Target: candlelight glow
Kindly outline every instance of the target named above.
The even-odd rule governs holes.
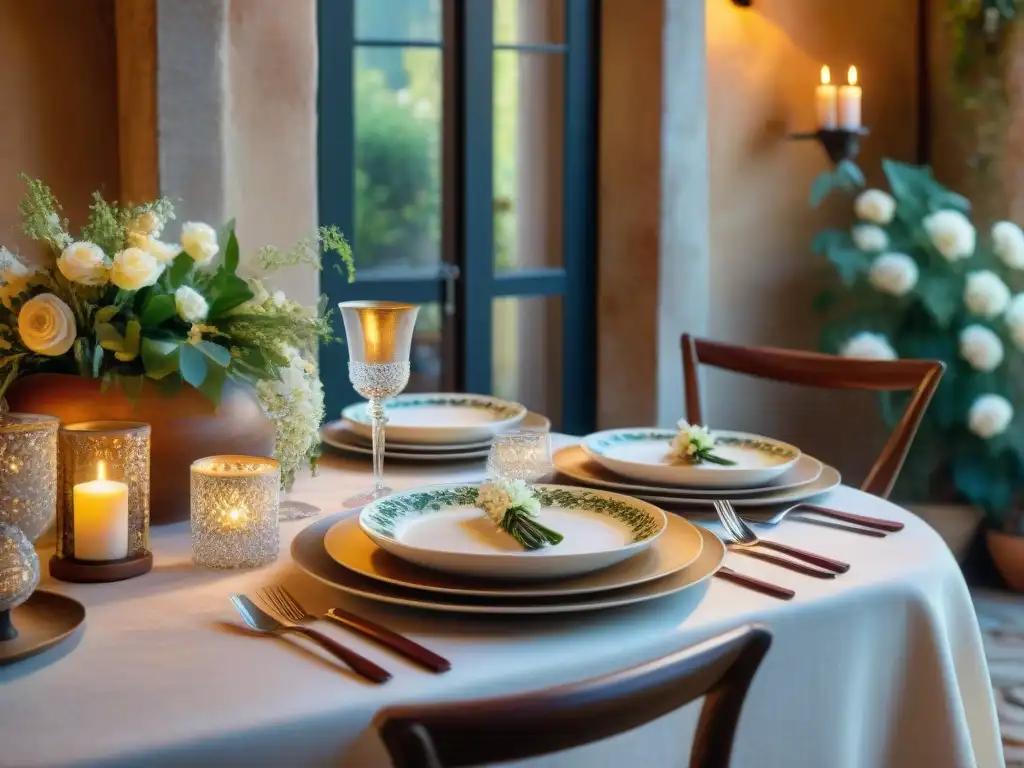
[[[104,460],[99,460],[97,466],[97,479],[103,481],[101,480],[106,480],[106,468]]]
[[[858,79],[857,68],[854,66],[850,66],[848,72],[848,85],[857,85]]]
[[[830,83],[830,70],[827,65],[823,65],[821,69],[821,84],[826,85]]]
[[[237,509],[232,509],[228,515],[230,521],[235,522],[239,521],[242,517],[242,513]]]

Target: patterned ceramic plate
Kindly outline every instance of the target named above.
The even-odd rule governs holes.
[[[497,528],[476,504],[479,484],[448,484],[423,487],[377,500],[361,509],[360,526],[377,545],[388,552],[416,564],[441,571],[484,578],[525,579],[563,578],[580,575],[618,563],[648,548],[667,526],[665,513],[654,506],[623,495],[566,486],[540,484],[533,487],[542,507],[537,519],[566,537],[560,544],[526,552],[513,538]]]
[[[561,449],[553,455],[553,464],[558,471],[575,482],[586,486],[632,494],[653,494],[665,497],[706,497],[716,499],[766,495],[797,488],[813,483],[821,476],[824,465],[818,460],[806,454],[802,454],[794,466],[767,485],[755,488],[717,489],[685,488],[634,483],[618,476],[589,459],[583,448],[577,445]]]
[[[433,594],[385,583],[364,577],[339,565],[330,558],[324,547],[324,537],[328,530],[349,512],[324,518],[307,527],[292,540],[291,553],[293,560],[304,572],[321,582],[349,594],[375,601],[427,610],[458,613],[504,615],[543,614],[562,614],[616,608],[676,594],[704,582],[721,568],[726,552],[721,540],[711,532],[697,527],[703,541],[701,554],[693,564],[668,576],[614,591],[569,596],[509,598]]]
[[[386,402],[385,407],[388,420],[386,431],[389,436],[400,443],[428,444],[458,444],[492,439],[497,433],[516,427],[526,415],[527,409],[522,405],[490,396],[467,394],[435,393],[400,395]],[[343,418],[352,424],[354,430],[367,437],[373,436],[366,403],[359,403],[346,407],[342,413]]]
[[[690,565],[700,554],[703,544],[701,534],[692,523],[677,515],[668,515],[666,531],[646,550],[615,565],[579,577],[542,582],[511,583],[507,581],[488,581],[444,574],[435,570],[422,568],[391,555],[374,544],[360,529],[358,518],[350,515],[336,523],[324,537],[324,545],[328,553],[336,562],[366,577],[404,587],[425,591],[459,595],[503,597],[544,597],[583,594],[624,588],[667,576]]]
[[[460,448],[448,448],[441,450],[424,450],[399,447],[385,439],[385,458],[419,462],[447,462],[469,460],[482,460],[487,458],[489,451],[489,441],[480,447],[466,449]],[[321,439],[324,444],[343,452],[368,456],[372,456],[372,444],[353,431],[349,422],[335,421],[325,424],[321,429]]]
[[[712,488],[752,488],[766,485],[795,465],[801,452],[794,446],[769,438],[743,432],[715,431],[716,454],[735,463],[731,465],[709,463],[693,464],[676,459],[670,454],[670,443],[676,435],[676,431],[651,428],[628,428],[600,432],[587,436],[581,444],[589,458],[618,475],[642,482],[681,487]]]

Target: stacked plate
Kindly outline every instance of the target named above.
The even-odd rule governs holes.
[[[393,459],[427,462],[443,462],[486,459],[495,434],[517,428],[546,432],[550,427],[550,421],[538,414],[531,413],[522,405],[490,396],[442,393],[402,395],[387,401],[385,405],[388,422],[386,427],[385,456]],[[324,444],[348,453],[372,455],[372,426],[365,402],[344,408],[341,420],[328,423],[320,430]]]
[[[734,506],[759,507],[796,503],[826,493],[840,484],[841,478],[837,470],[783,442],[753,434],[727,431],[715,432],[715,454],[734,463],[723,465],[705,462],[694,464],[679,460],[671,454],[670,447],[675,431],[647,428],[631,428],[599,432],[586,437],[580,445],[560,450],[553,457],[556,470],[579,485],[629,494],[639,499],[665,506],[711,506],[716,499],[728,499]]]
[[[296,563],[311,576],[343,591],[371,600],[431,610],[491,614],[530,614],[587,611],[624,606],[674,594],[705,581],[720,568],[726,550],[717,537],[646,502],[615,493],[554,485],[534,486],[541,505],[538,520],[565,535],[561,544],[527,552],[509,535],[497,529],[476,504],[479,485],[457,484],[425,487],[381,499],[355,513],[343,513],[313,524],[294,539],[291,552]]]

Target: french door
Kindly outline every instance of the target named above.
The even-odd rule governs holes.
[[[356,298],[408,301],[422,305],[414,339],[409,391],[452,390],[491,393],[521,402],[552,417],[556,427],[575,433],[592,429],[595,415],[595,296],[596,0],[320,0],[319,190],[321,223],[338,225],[354,245],[357,279],[350,285],[338,271],[325,267],[321,284],[331,303]],[[337,343],[323,347],[321,361],[329,418],[358,397],[347,383],[347,349]]]

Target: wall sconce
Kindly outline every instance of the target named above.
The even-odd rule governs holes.
[[[806,140],[815,139],[819,141],[834,166],[845,160],[853,161],[859,154],[861,136],[869,135],[869,129],[862,127],[853,130],[841,129],[821,129],[815,132],[789,133],[790,140]]]
[[[859,153],[861,136],[868,135],[869,131],[861,124],[862,89],[858,82],[858,73],[855,66],[849,66],[846,85],[838,86],[832,84],[829,66],[822,66],[820,83],[815,89],[815,109],[818,125],[818,131],[791,133],[788,137],[793,140],[817,139],[821,144],[834,166],[845,160],[853,161]]]

